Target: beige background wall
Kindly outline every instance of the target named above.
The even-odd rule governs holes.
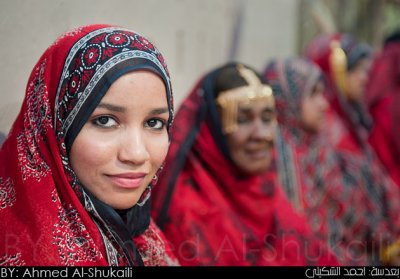
[[[233,30],[237,24],[240,13],[241,17],[235,60],[249,64],[261,71],[267,61],[273,56],[288,56],[294,54],[297,39],[296,34],[298,19],[298,0],[123,0],[115,0],[111,1],[95,0],[0,0],[0,127],[0,131],[8,132],[19,110],[24,94],[26,83],[31,70],[41,54],[61,33],[79,25],[95,23],[109,23],[121,25],[133,29],[150,39],[163,52],[170,70],[177,107],[198,78],[205,72],[212,68],[228,61],[232,52]]]

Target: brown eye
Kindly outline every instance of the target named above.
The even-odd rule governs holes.
[[[251,119],[247,116],[243,115],[239,115],[237,118],[237,123],[239,124],[243,124],[251,122]]]
[[[117,126],[118,124],[115,119],[109,116],[100,116],[92,120],[92,123],[97,126],[99,126],[103,128],[109,128]]]
[[[152,119],[151,119],[147,121],[145,125],[150,128],[157,130],[160,130],[164,128],[165,126],[165,121],[158,119],[154,119],[156,118]]]

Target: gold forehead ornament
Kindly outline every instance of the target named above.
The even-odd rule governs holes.
[[[334,81],[340,90],[347,96],[346,84],[347,66],[347,59],[346,55],[344,51],[341,47],[340,42],[337,40],[335,40],[330,43],[331,53],[329,57],[329,61],[333,76]]]
[[[270,86],[262,83],[255,73],[251,70],[240,64],[236,66],[240,76],[249,84],[247,85],[220,92],[220,93],[215,102],[222,107],[222,120],[223,132],[224,134],[231,133],[237,130],[237,116],[239,104],[249,104],[250,102],[257,101],[264,99],[268,100],[271,104],[271,107],[275,105],[273,94]]]

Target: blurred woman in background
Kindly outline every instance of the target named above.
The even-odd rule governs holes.
[[[309,60],[293,58],[284,60],[274,60],[269,63],[265,71],[265,77],[267,81],[273,88],[277,108],[279,127],[277,140],[278,160],[278,167],[281,183],[295,208],[305,214],[315,234],[326,242],[336,254],[341,263],[347,265],[366,265],[370,263],[370,253],[366,246],[370,236],[377,228],[386,229],[388,220],[385,216],[379,215],[385,212],[377,211],[374,202],[359,184],[347,179],[331,142],[326,139],[321,131],[325,123],[328,104],[324,96],[325,84],[322,73],[319,68]]]
[[[332,143],[339,158],[345,181],[358,184],[360,189],[364,190],[371,203],[369,222],[369,226],[375,230],[364,232],[368,240],[365,244],[371,257],[369,264],[379,264],[379,249],[390,244],[395,236],[400,233],[400,219],[398,215],[400,194],[397,186],[381,164],[367,140],[372,126],[372,122],[364,103],[365,88],[368,81],[368,73],[372,59],[370,46],[357,42],[351,35],[335,33],[319,35],[310,42],[304,54],[320,67],[324,74],[326,85],[325,95],[329,103],[329,108],[327,112],[327,121],[322,130],[328,140]],[[385,226],[377,226],[376,221],[383,216],[387,221]]]
[[[153,207],[152,216],[171,242],[175,253],[183,265],[222,265],[226,266],[273,265],[337,265],[337,261],[324,244],[315,238],[304,218],[296,214],[277,183],[274,146],[276,131],[276,115],[275,102],[271,89],[259,74],[247,66],[237,63],[230,63],[206,74],[197,84],[182,104],[178,112],[172,131],[172,141],[165,165],[165,169],[153,194]]]

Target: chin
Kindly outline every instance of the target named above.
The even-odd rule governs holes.
[[[111,207],[117,210],[125,210],[133,207],[136,203],[132,204],[123,204],[125,205],[118,204],[115,206],[113,206]]]
[[[268,170],[269,166],[269,164],[266,168],[264,164],[262,167],[255,167],[251,169],[246,169],[245,172],[250,175],[259,175],[263,173]]]
[[[109,205],[113,208],[119,210],[123,210],[131,208],[137,203],[138,199],[131,200],[133,199],[127,200],[119,199],[114,202],[110,203],[106,203]]]

